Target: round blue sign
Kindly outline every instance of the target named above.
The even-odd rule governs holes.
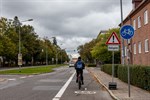
[[[134,28],[130,25],[126,25],[122,26],[120,30],[120,35],[121,33],[122,38],[127,39],[131,39],[133,37],[134,33]]]

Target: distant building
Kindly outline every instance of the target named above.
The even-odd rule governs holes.
[[[129,49],[130,53],[129,54],[130,60],[130,64],[143,65],[150,65],[150,34],[150,0],[132,0],[133,8],[131,12],[129,14],[125,19],[123,22],[124,25],[126,25],[128,24],[133,26],[134,27],[135,33],[132,39],[127,41],[128,40],[123,41],[125,42],[125,62],[127,62],[127,45],[129,45]]]

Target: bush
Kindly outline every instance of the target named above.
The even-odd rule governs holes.
[[[112,75],[112,64],[106,64],[101,66],[101,70],[111,75]],[[115,77],[119,76],[117,74],[118,68],[118,64],[114,64],[114,77]]]
[[[130,83],[135,86],[139,87],[146,90],[150,90],[150,74],[149,76],[150,72],[150,67],[146,66],[135,65],[131,65],[129,66],[130,68]],[[125,82],[128,82],[128,66],[125,66],[120,65],[118,68],[118,78]]]
[[[150,90],[150,66],[145,66],[135,65],[131,65],[129,66],[130,68],[130,83],[135,86],[139,87],[146,90]],[[114,66],[114,77],[117,77],[121,80],[127,83],[128,81],[128,66],[124,65],[126,66],[124,66],[116,64]],[[101,65],[101,70],[111,75],[112,75],[112,64],[106,64],[102,66]]]

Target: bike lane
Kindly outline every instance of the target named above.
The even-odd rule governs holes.
[[[83,84],[80,90],[78,88],[78,84],[76,82],[76,74],[73,78],[71,82],[60,99],[58,100],[113,100],[107,91],[97,82],[96,81],[85,68],[84,72],[83,77],[84,75],[84,86]]]

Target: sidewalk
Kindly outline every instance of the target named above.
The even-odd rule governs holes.
[[[109,90],[108,87],[108,83],[112,81],[112,79],[111,75],[109,75],[101,71],[100,72],[100,68],[87,68],[88,71],[97,79],[99,83],[103,85],[113,98],[117,100],[150,100],[150,92],[144,90],[134,86],[130,85],[131,96],[129,98],[128,93],[128,84],[124,82],[123,82],[117,78],[114,78],[114,82],[117,82],[117,90]]]

